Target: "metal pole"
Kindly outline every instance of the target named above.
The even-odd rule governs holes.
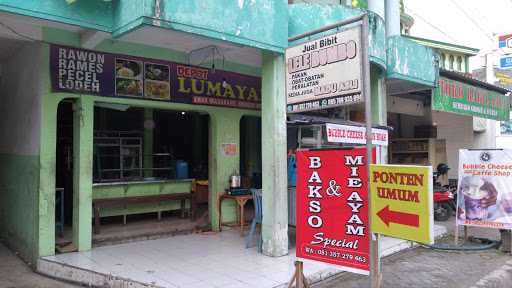
[[[368,209],[369,213],[368,218],[368,230],[370,241],[370,287],[375,288],[380,287],[380,258],[378,246],[378,237],[373,235],[371,228],[372,219],[370,214],[371,208],[371,192],[370,169],[370,165],[372,162],[372,145],[372,117],[370,71],[370,65],[368,53],[369,42],[368,38],[369,32],[368,14],[364,14],[362,18],[362,29],[361,38],[362,53],[363,93],[365,104],[366,137],[367,174],[368,178],[367,186],[368,190]]]
[[[369,30],[368,16],[366,13],[361,15],[345,19],[328,25],[318,29],[316,29],[288,38],[289,43],[309,36],[327,31],[338,27],[354,23],[360,21],[362,22],[361,45],[362,47],[362,68],[363,88],[362,93],[365,103],[366,135],[367,176],[370,177],[370,163],[372,163],[372,112],[371,105],[370,72],[370,65],[368,53],[369,41],[368,42]],[[368,181],[368,222],[367,233],[369,234],[370,242],[370,284],[371,288],[380,288],[380,258],[378,246],[378,235],[374,236],[371,232],[371,218],[370,213],[371,209],[371,205],[370,201],[371,197],[371,192],[370,181]]]

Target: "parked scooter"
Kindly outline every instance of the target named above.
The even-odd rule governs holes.
[[[447,185],[443,186],[438,180],[439,177],[448,173],[449,168],[447,164],[441,163],[437,167],[436,171],[433,176],[433,189],[434,211],[434,219],[437,221],[446,221],[455,213],[456,209],[456,193],[455,195],[456,188],[452,189]]]

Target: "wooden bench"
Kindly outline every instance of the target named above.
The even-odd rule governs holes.
[[[113,207],[131,204],[156,203],[168,201],[180,201],[181,203],[180,210],[181,208],[181,217],[184,218],[185,216],[185,201],[188,200],[190,201],[190,208],[189,215],[191,216],[195,214],[196,203],[195,199],[194,194],[190,193],[175,193],[173,194],[154,195],[144,196],[123,197],[111,198],[95,199],[92,201],[94,214],[94,233],[99,235],[100,231],[100,209],[109,207]],[[158,219],[160,220],[161,216],[161,212],[158,212]],[[126,218],[124,218],[124,222],[126,225]]]

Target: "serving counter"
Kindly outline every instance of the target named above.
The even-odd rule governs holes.
[[[194,179],[169,179],[161,180],[156,180],[126,181],[97,183],[93,184],[92,194],[93,201],[99,199],[104,199],[128,197],[151,196],[184,193],[191,193]],[[175,201],[167,201],[158,203],[148,203],[126,204],[114,207],[103,208],[100,213],[100,217],[115,216],[146,213],[167,211],[180,209],[180,203]],[[187,207],[190,207],[190,203],[186,203]]]

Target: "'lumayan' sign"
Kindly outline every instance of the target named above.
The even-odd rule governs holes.
[[[214,71],[205,68],[183,65],[167,61],[100,52],[59,45],[50,45],[50,69],[53,92],[66,92],[115,97],[120,97],[194,104],[210,105],[252,109],[261,109],[261,78],[220,70]]]
[[[444,77],[440,77],[438,86],[435,91],[432,103],[433,110],[443,111],[495,120],[509,120],[510,106],[510,101],[509,97],[494,91],[474,86]]]

